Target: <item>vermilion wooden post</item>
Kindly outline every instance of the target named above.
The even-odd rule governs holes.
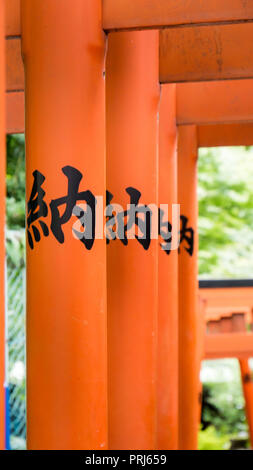
[[[249,432],[249,437],[252,449],[253,447],[253,382],[251,370],[249,364],[249,359],[240,359],[239,363],[241,374],[242,386],[245,402],[245,407],[246,417],[248,422]],[[246,332],[246,328],[245,315],[241,314],[234,314],[232,318],[234,331],[239,332]]]
[[[105,39],[102,30],[101,0],[75,0],[74,4],[68,0],[22,0],[22,31],[26,84],[26,121],[27,197],[30,197],[34,181],[33,172],[37,170],[45,177],[42,187],[45,192],[44,201],[47,205],[48,215],[41,219],[49,230],[49,236],[44,236],[38,220],[33,223],[40,232],[41,241],[36,242],[32,227],[29,227],[34,245],[33,249],[28,245],[27,252],[27,427],[29,449],[105,449],[107,445],[107,398],[106,337],[106,244],[104,239],[96,240],[89,251],[80,240],[73,238],[72,225],[78,220],[73,216],[66,224],[66,201],[72,213],[71,202],[64,199],[68,194],[68,179],[61,169],[70,165],[82,174],[69,181],[69,191],[75,192],[77,178],[81,177],[79,191],[91,191],[94,196],[105,196],[105,90],[104,75]],[[52,216],[49,203],[58,198],[64,198],[59,208],[64,240],[57,238],[51,224],[57,224],[57,214]],[[39,182],[35,187],[34,202],[40,187]]]
[[[194,229],[194,248],[192,256],[186,251],[187,245],[183,242],[180,249],[179,260],[179,448],[182,450],[193,450],[197,448],[197,441],[199,408],[198,403],[199,381],[199,358],[198,335],[198,286],[197,277],[198,273],[197,262],[198,251],[197,232],[197,216],[198,212],[197,193],[197,137],[196,126],[179,126],[178,157],[178,199],[181,215],[187,217],[187,227]]]
[[[5,46],[4,1],[0,0],[0,173],[1,177],[0,188],[0,257],[0,449],[5,449],[5,405],[4,390],[5,368],[5,288],[5,210],[5,176],[6,172],[5,155],[5,149],[6,145],[5,140]]]
[[[206,301],[199,296],[198,299],[198,308],[199,308],[198,312],[199,312],[197,325],[198,329],[198,339],[199,361],[199,374],[198,372],[199,378],[198,404],[199,406],[199,425],[201,425],[202,409],[203,387],[201,379],[201,372],[202,360],[204,360],[204,349],[206,329],[205,313],[206,309]]]
[[[251,446],[253,449],[253,382],[251,370],[249,364],[248,359],[241,359],[239,361],[241,373],[243,393],[244,394],[245,404],[246,415],[248,423],[249,430],[249,434]]]
[[[107,252],[108,256],[107,265],[108,324],[109,384],[108,388],[109,406],[109,449],[155,449],[156,409],[156,387],[157,279],[158,240],[153,239],[147,250],[136,238],[128,240],[126,247],[120,239],[110,241]],[[158,203],[158,116],[159,94],[158,71],[158,32],[152,30],[146,32],[116,33],[109,36],[109,43],[107,65],[107,188],[113,198],[110,204],[117,203],[126,211],[131,199],[126,188],[133,188],[141,193],[138,205]]]
[[[178,272],[178,250],[174,249],[168,255],[160,246],[158,260],[158,330],[157,379],[158,398],[157,409],[157,449],[177,450],[178,446],[178,284],[177,280]],[[159,121],[159,204],[168,204],[168,218],[172,222],[172,204],[177,204],[177,140],[176,117],[176,85],[162,85],[161,90]]]

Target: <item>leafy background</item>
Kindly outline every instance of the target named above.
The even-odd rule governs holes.
[[[199,223],[199,274],[201,278],[253,278],[253,155],[253,147],[227,147],[225,148],[200,149],[199,155],[198,172]]]

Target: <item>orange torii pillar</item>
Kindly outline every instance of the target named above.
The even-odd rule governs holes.
[[[96,239],[92,248],[73,236],[72,227],[78,222],[77,217],[71,217],[74,204],[94,201],[94,196],[105,196],[105,82],[104,78],[105,38],[102,29],[102,2],[98,0],[75,0],[74,4],[68,0],[22,0],[22,44],[25,68],[26,120],[26,144],[28,215],[27,279],[27,428],[29,449],[106,449],[107,443],[106,290],[106,239]],[[39,209],[40,218],[36,220],[36,213]]]
[[[197,261],[198,253],[197,230],[197,216],[198,212],[197,191],[197,131],[196,126],[179,126],[178,149],[178,201],[180,205],[181,218],[185,216],[185,235],[191,237],[192,233],[188,229],[193,230],[194,238],[193,252],[189,252],[189,247],[185,239],[181,243],[179,258],[179,448],[182,450],[193,450],[197,449],[197,440],[199,417],[199,406],[198,402],[199,386],[199,351],[198,334],[199,330],[198,325],[198,266]],[[182,232],[181,239],[184,234]]]
[[[249,359],[240,359],[239,362],[241,373],[243,393],[244,394],[245,404],[246,417],[248,422],[250,442],[253,449],[253,380],[251,370],[249,364]]]
[[[249,436],[252,449],[253,447],[253,380],[251,370],[249,364],[249,359],[239,359],[239,363],[241,374],[242,386],[245,402],[245,407],[246,417],[248,422],[249,432]],[[232,316],[233,330],[239,332],[246,332],[246,322],[245,315],[241,314],[235,314]]]
[[[158,244],[158,239],[152,239],[148,247],[135,238],[129,240],[124,244],[122,239],[110,240],[107,251],[108,294],[108,355],[109,381],[108,386],[109,408],[109,449],[155,449],[156,409],[156,371]],[[107,102],[107,188],[111,204],[121,204],[123,212],[127,210],[127,205],[136,203],[139,191],[139,206],[157,204],[158,192],[158,110],[159,102],[158,59],[159,37],[156,31],[127,33],[112,33],[109,37],[106,78]],[[136,237],[144,237],[134,227]],[[143,213],[136,216],[144,221]],[[115,205],[115,214],[119,213]]]
[[[0,450],[5,449],[5,404],[4,391],[5,369],[5,182],[6,166],[5,161],[6,157],[5,152],[6,145],[5,138],[5,44],[4,1],[0,0],[0,156],[0,173],[1,177],[0,188],[0,199],[1,203],[0,208],[0,277]]]
[[[198,299],[199,313],[197,325],[198,331],[197,333],[198,337],[198,341],[199,363],[199,390],[198,394],[199,416],[199,425],[201,425],[202,411],[203,388],[203,385],[201,379],[201,371],[202,361],[204,360],[205,354],[205,345],[206,323],[205,319],[206,305],[206,300],[202,299],[199,295]]]
[[[178,450],[178,445],[178,284],[177,280],[178,274],[178,250],[174,248],[169,254],[159,246],[158,265],[158,316],[157,371],[157,449]],[[164,219],[172,222],[172,204],[177,204],[177,139],[176,116],[176,85],[171,84],[161,86],[161,96],[159,118],[159,204],[168,204],[168,212]],[[166,243],[160,241],[159,245]]]

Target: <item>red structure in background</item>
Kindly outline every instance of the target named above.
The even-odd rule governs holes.
[[[252,331],[253,319],[253,281],[249,280],[229,280],[227,281],[200,281],[200,298],[205,301],[204,319],[206,326],[204,355],[206,359],[214,359],[231,357],[238,358],[241,372],[242,387],[245,401],[245,408],[249,429],[251,447],[253,447],[253,379],[249,364],[249,358],[253,356],[253,335]]]

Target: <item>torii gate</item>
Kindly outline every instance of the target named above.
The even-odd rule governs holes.
[[[205,322],[204,341],[204,347],[202,351],[203,359],[214,359],[231,357],[238,359],[241,373],[242,387],[245,400],[245,410],[249,428],[249,432],[251,447],[253,447],[253,380],[249,365],[249,358],[253,358],[253,336],[252,332],[253,298],[253,280],[222,280],[200,281],[200,298],[205,302],[203,318]]]
[[[21,1],[1,0],[1,71],[4,64],[4,33],[6,37],[7,75],[0,78],[1,100],[1,138],[3,154],[5,132],[24,132],[24,101],[25,105],[27,173],[27,195],[31,193],[34,171],[38,171],[46,177],[46,197],[62,197],[67,190],[62,168],[72,166],[83,175],[82,187],[103,196],[108,188],[118,203],[127,204],[125,188],[131,186],[140,190],[143,201],[172,204],[180,202],[182,212],[197,233],[197,146],[251,144],[253,109],[251,47],[253,8],[251,0],[214,0],[202,1],[150,0],[75,0],[75,6],[68,0]],[[199,344],[198,319],[197,242],[192,257],[184,249],[167,256],[159,249],[158,240],[152,240],[148,252],[132,242],[127,248],[119,243],[107,245],[104,237],[96,241],[91,251],[86,250],[67,234],[62,245],[52,237],[44,238],[27,252],[27,349],[28,449],[197,449]],[[2,264],[0,283],[4,289],[4,241],[2,236],[0,257]],[[4,202],[5,170],[3,165],[0,198]],[[4,304],[2,295],[1,337],[4,342],[3,314]],[[4,207],[1,203],[0,224],[3,228]],[[21,47],[25,66],[25,87],[21,56]],[[6,22],[3,22],[3,2],[6,8]],[[6,127],[4,115],[4,94],[6,99]],[[0,368],[3,375],[3,345]],[[35,243],[40,238],[34,228]],[[3,415],[3,391],[0,406]],[[173,84],[194,81],[202,82]]]

